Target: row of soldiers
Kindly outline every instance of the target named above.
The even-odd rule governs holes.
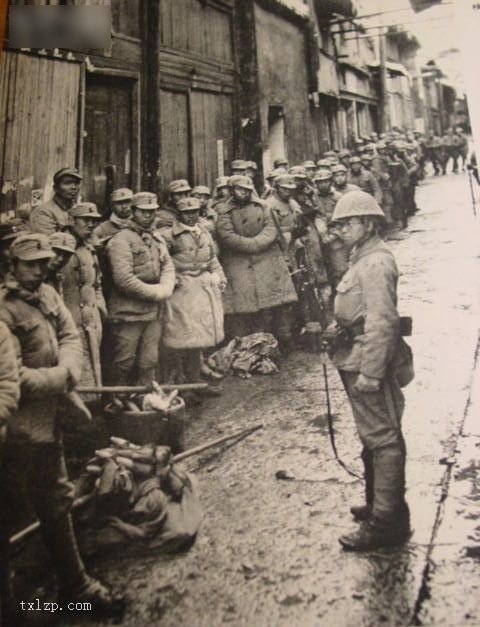
[[[83,177],[75,168],[64,167],[53,176],[54,197],[0,228],[0,340],[10,361],[3,379],[8,385],[0,391],[0,420],[9,421],[2,451],[0,537],[4,554],[8,556],[8,539],[14,526],[18,499],[26,488],[41,523],[43,535],[59,576],[61,597],[92,602],[98,613],[117,614],[123,609],[123,599],[87,575],[77,548],[71,521],[72,489],[66,475],[59,417],[72,411],[87,418],[90,410],[75,392],[75,387],[150,383],[153,379],[177,382],[195,382],[206,376],[211,383],[204,391],[191,393],[190,402],[201,402],[203,396],[218,396],[220,374],[206,365],[205,356],[225,339],[260,331],[273,331],[284,354],[292,349],[296,332],[311,323],[326,326],[333,294],[348,265],[348,252],[331,215],[339,198],[352,190],[364,189],[380,202],[389,222],[405,223],[404,213],[414,210],[416,147],[398,136],[359,147],[356,152],[330,151],[318,163],[308,162],[291,167],[286,160],[278,160],[261,195],[256,188],[257,164],[237,159],[232,164],[232,176],[217,179],[213,195],[205,185],[192,188],[185,179],[174,180],[168,185],[166,202],[161,204],[155,193],[120,188],[111,193],[109,218],[105,219],[93,202],[79,201]],[[2,561],[1,594],[5,614],[13,609],[7,557]]]

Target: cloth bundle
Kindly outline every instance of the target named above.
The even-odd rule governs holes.
[[[247,378],[256,373],[261,374],[271,374],[279,371],[275,361],[279,357],[278,342],[272,334],[260,332],[248,335],[241,338],[233,338],[228,344],[211,355],[207,361],[208,366],[224,374],[235,374],[240,377]]]
[[[194,478],[174,465],[170,447],[151,445],[137,446],[121,438],[112,437],[110,447],[96,451],[76,485],[76,497],[92,496],[89,506],[81,513],[81,521],[85,524],[78,525],[81,549],[88,555],[102,550],[115,549],[121,545],[123,550],[126,545],[151,549],[160,547],[169,551],[182,549],[194,542],[200,522],[200,508]]]

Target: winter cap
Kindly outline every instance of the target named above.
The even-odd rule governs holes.
[[[59,183],[64,176],[70,176],[75,178],[81,181],[83,178],[78,169],[70,167],[64,167],[56,172],[53,177],[53,181],[55,185]]]
[[[158,200],[157,195],[151,192],[139,192],[133,196],[132,201],[132,206],[139,209],[146,210],[155,210],[159,208]]]
[[[111,195],[111,202],[122,202],[132,200],[133,196],[133,190],[126,188],[120,188],[113,191]]]
[[[13,242],[10,251],[11,257],[19,259],[23,261],[34,261],[54,258],[55,254],[52,249],[47,236],[39,233],[25,233],[19,235]]]
[[[102,219],[102,215],[98,211],[97,207],[95,203],[87,202],[83,202],[85,203],[80,203],[72,207],[69,211],[70,217],[75,218],[86,218],[88,217],[98,219]]]
[[[211,194],[210,189],[206,186],[201,185],[197,185],[192,189],[191,194],[198,194],[211,196]]]
[[[229,186],[232,187],[237,186],[254,192],[254,186],[252,181],[249,176],[238,175],[234,175],[229,178]]]
[[[177,179],[179,180],[174,180],[169,183],[166,190],[170,193],[191,192],[191,187],[187,180],[183,179]]]
[[[184,198],[179,201],[177,207],[177,211],[181,212],[184,211],[199,211],[201,207],[200,206],[200,202],[197,198],[191,197],[187,197],[189,198]]]
[[[50,235],[48,239],[53,250],[57,249],[65,251],[70,253],[74,253],[76,248],[76,241],[73,235],[69,233],[65,232],[55,232]]]

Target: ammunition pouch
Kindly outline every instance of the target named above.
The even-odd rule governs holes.
[[[333,354],[337,349],[344,348],[351,348],[354,343],[355,337],[364,334],[364,320],[360,319],[357,323],[348,327],[342,326],[336,323],[329,326],[322,334],[322,347],[329,355]],[[411,336],[412,332],[412,317],[402,316],[399,323],[399,332],[400,337]]]

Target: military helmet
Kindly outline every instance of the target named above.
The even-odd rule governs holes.
[[[200,201],[196,198],[192,197],[188,197],[180,200],[177,206],[177,211],[181,212],[186,211],[199,211],[201,207],[200,206]]]
[[[347,173],[348,171],[346,167],[342,164],[337,164],[339,165],[334,166],[331,171],[333,175],[337,173]]]
[[[331,179],[333,175],[331,171],[332,170],[324,169],[320,169],[316,174],[313,179],[315,182],[318,181],[329,180]]]
[[[215,184],[216,188],[219,189],[223,187],[228,187],[229,183],[229,178],[231,177],[225,176],[221,176],[216,179]]]
[[[317,161],[317,164],[318,168],[324,168],[329,169],[331,166],[330,160],[327,158],[326,160],[325,158]]]
[[[358,191],[354,191],[348,192],[339,199],[335,207],[332,217],[332,221],[335,221],[347,218],[358,217],[375,216],[385,218],[384,213],[373,196],[363,191]]]

